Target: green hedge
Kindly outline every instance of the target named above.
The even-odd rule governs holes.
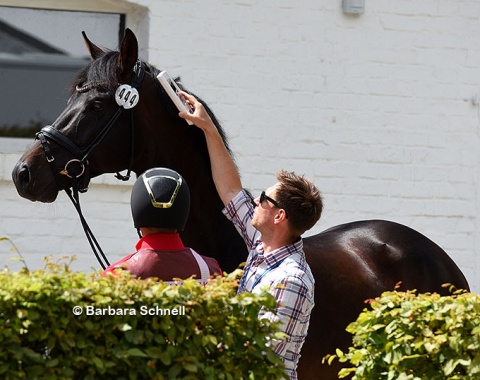
[[[446,379],[480,379],[480,296],[476,294],[462,293],[442,297],[437,294],[417,294],[413,292],[394,292],[385,293],[371,302],[371,310],[364,310],[355,321],[348,326],[347,331],[353,334],[353,345],[346,354],[337,349],[337,354],[329,357],[329,362],[337,358],[342,362],[355,366],[340,371],[339,378],[354,374],[353,379],[423,379],[427,380]]]
[[[99,273],[86,274],[70,271],[67,266],[48,264],[44,270],[11,272],[6,270],[0,272],[0,379],[244,379],[280,379],[284,372],[282,363],[268,346],[269,338],[279,338],[278,326],[257,319],[260,307],[271,309],[275,306],[274,298],[267,293],[257,295],[237,293],[239,270],[224,278],[215,279],[205,287],[191,279],[178,286],[171,286],[152,280],[134,280],[125,275],[118,278],[102,278]],[[73,313],[78,312],[82,308],[81,316]]]

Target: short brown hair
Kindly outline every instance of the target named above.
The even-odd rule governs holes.
[[[312,181],[302,176],[298,176],[293,172],[282,170],[277,173],[277,178],[280,183],[276,191],[276,200],[285,210],[287,214],[289,223],[294,233],[300,235],[314,226],[319,219],[323,209],[323,203],[321,193],[315,186]]]

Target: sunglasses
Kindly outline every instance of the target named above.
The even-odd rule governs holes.
[[[279,203],[270,197],[266,195],[265,191],[262,191],[262,192],[259,199],[259,203],[261,204],[266,200],[273,204],[276,207],[280,209],[283,209],[285,212],[286,217],[288,217],[287,213],[285,209],[279,205]]]

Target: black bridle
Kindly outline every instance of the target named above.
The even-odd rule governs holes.
[[[56,129],[51,126],[44,126],[36,135],[36,139],[38,139],[42,145],[46,158],[53,172],[55,179],[57,174],[65,175],[71,179],[71,188],[64,189],[77,211],[87,238],[94,253],[103,270],[110,264],[93,234],[84,217],[81,208],[78,194],[88,191],[89,173],[89,164],[88,160],[98,145],[102,142],[125,109],[130,110],[131,118],[131,133],[132,135],[130,160],[126,176],[124,176],[117,172],[115,176],[118,180],[126,181],[130,179],[134,157],[134,126],[133,107],[137,104],[139,97],[137,89],[142,82],[145,74],[145,68],[143,63],[139,60],[134,67],[132,79],[130,85],[119,85],[115,95],[118,106],[113,115],[93,141],[85,148],[78,147],[73,141]],[[68,161],[63,169],[58,169],[55,163],[55,158],[49,146],[49,140],[54,142],[71,153],[74,158]],[[76,88],[77,92],[87,92],[100,84],[93,83],[81,86]],[[83,179],[83,186],[80,185]]]

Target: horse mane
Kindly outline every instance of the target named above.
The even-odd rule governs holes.
[[[117,71],[119,56],[119,52],[107,50],[101,57],[92,61],[80,71],[70,86],[69,91],[70,96],[76,93],[78,88],[85,87],[93,87],[102,92],[115,92],[119,84],[117,78]],[[170,114],[177,116],[179,112],[156,77],[161,71],[154,66],[142,60],[146,72],[152,75],[157,89],[164,105]],[[193,93],[187,90],[178,77],[174,79],[182,90],[191,94],[197,98],[204,106],[207,112],[218,130],[227,149],[231,153],[227,137],[225,132],[211,109],[203,100]],[[205,138],[203,132],[198,128],[193,128],[193,134],[194,138],[202,141],[206,148]]]

